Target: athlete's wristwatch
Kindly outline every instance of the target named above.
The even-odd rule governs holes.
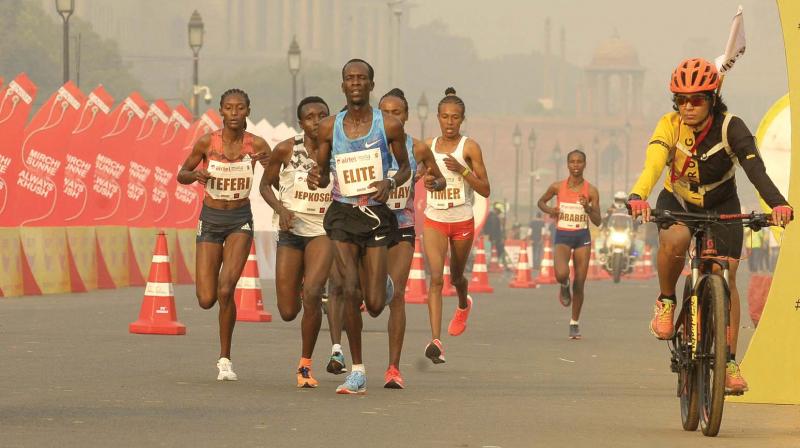
[[[396,180],[392,177],[387,177],[386,180],[388,180],[390,183],[390,188],[389,186],[390,191],[395,190],[396,188]]]

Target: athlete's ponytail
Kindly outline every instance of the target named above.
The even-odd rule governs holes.
[[[439,103],[438,108],[440,109],[443,104],[448,103],[460,105],[462,108],[462,115],[465,115],[465,104],[461,98],[456,95],[456,90],[452,87],[448,87],[445,91],[445,95]]]

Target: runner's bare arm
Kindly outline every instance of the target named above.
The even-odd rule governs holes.
[[[177,177],[177,181],[182,184],[190,184],[196,181],[202,185],[205,185],[207,181],[211,177],[208,171],[204,169],[194,170],[204,159],[210,146],[211,134],[207,134],[198,139],[191,152],[182,165]]]
[[[490,196],[490,185],[487,172],[482,157],[482,152],[478,143],[471,139],[467,139],[464,148],[464,158],[470,168],[464,167],[450,154],[446,157],[445,162],[449,169],[461,173],[465,181],[472,187],[475,192],[484,197]]]
[[[262,196],[267,203],[279,216],[279,222],[280,230],[289,230],[291,227],[291,222],[293,217],[293,213],[284,207],[282,203],[275,194],[272,186],[277,184],[279,190],[279,175],[281,167],[291,158],[294,142],[294,136],[278,144],[272,153],[260,183],[259,190]]]
[[[317,149],[316,165],[309,173],[307,179],[308,187],[313,190],[319,187],[326,188],[330,181],[330,164],[333,134],[333,128],[335,120],[335,116],[330,116],[322,120],[319,125],[318,138],[319,145]]]
[[[446,182],[436,162],[430,147],[420,140],[413,139],[413,151],[416,161],[424,167],[424,169],[417,168],[417,173],[421,172],[424,177],[425,189],[432,191],[439,191],[446,188]]]
[[[549,215],[554,217],[558,217],[558,209],[549,206],[548,202],[557,194],[559,186],[557,182],[550,185],[543,195],[539,199],[537,204],[540,210]]]
[[[391,152],[398,164],[398,169],[393,178],[395,187],[399,186],[409,179],[410,175],[410,168],[407,150],[405,146],[406,138],[402,123],[397,118],[383,112],[385,132]],[[377,189],[370,197],[379,202],[384,202],[388,199],[392,184],[389,180],[385,179],[381,181],[373,182],[370,186]]]
[[[268,143],[261,137],[255,136],[253,140],[253,144],[254,152],[253,159],[261,163],[262,167],[266,169],[267,165],[269,162],[272,151]]]
[[[591,207],[587,211],[589,218],[595,226],[600,226],[602,223],[602,218],[600,210],[599,193],[596,187],[590,185],[589,194],[589,207]]]

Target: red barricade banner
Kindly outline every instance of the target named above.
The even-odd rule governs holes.
[[[11,179],[8,174],[20,163],[20,148],[24,134],[23,130],[37,92],[35,84],[23,72],[0,91],[0,160],[0,296],[18,296],[24,294],[23,279],[23,264],[19,233],[11,202],[16,196],[16,186],[15,179]]]
[[[129,261],[127,217],[122,207],[123,199],[127,194],[127,170],[131,157],[130,148],[141,128],[148,105],[137,92],[133,92],[114,109],[108,120],[109,125],[100,139],[98,151],[92,169],[92,187],[90,191],[87,211],[93,218],[96,228],[98,256],[98,286],[102,288],[124,287],[129,285]]]
[[[67,144],[85,102],[86,98],[72,82],[67,82],[49,97],[26,127],[21,150],[22,163],[12,176],[16,179],[17,190],[15,200],[14,214],[20,221],[20,235],[24,256],[32,276],[24,278],[26,292],[62,293],[71,291],[69,254],[63,216],[56,215],[56,206],[60,200]]]
[[[150,201],[151,193],[154,185],[153,174],[158,155],[158,147],[163,137],[171,112],[166,103],[162,99],[150,104],[138,134],[131,145],[129,150],[131,154],[128,167],[128,176],[127,193],[123,201],[129,227],[130,257],[129,268],[131,285],[146,285],[144,273],[148,272],[152,253],[152,243],[156,233],[153,224],[154,211]]]
[[[177,230],[174,223],[168,219],[173,205],[173,196],[177,183],[176,177],[183,161],[181,151],[185,143],[192,119],[192,113],[180,103],[172,112],[157,150],[157,156],[153,174],[153,188],[151,194],[150,206],[153,211],[153,222],[157,229],[164,232],[166,237],[169,253],[174,255],[170,258],[172,272],[177,283],[191,283],[190,266],[186,265],[177,244]],[[193,264],[191,270],[195,270]]]
[[[65,159],[64,174],[60,199],[56,207],[56,215],[64,217],[69,253],[72,292],[80,292],[97,289],[98,271],[106,271],[105,266],[98,266],[95,229],[93,220],[87,209],[89,194],[92,184],[89,174],[97,155],[101,135],[107,130],[113,99],[102,86],[98,86],[89,95],[75,125],[68,143]]]

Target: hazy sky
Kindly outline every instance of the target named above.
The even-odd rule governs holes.
[[[666,102],[668,75],[682,58],[697,56],[713,59],[723,53],[732,20],[739,4],[743,5],[747,44],[747,51],[729,76],[723,93],[735,111],[753,121],[757,120],[775,100],[788,91],[782,33],[776,1],[772,0],[500,0],[493,1],[477,0],[411,0],[415,4],[409,14],[410,25],[414,26],[438,20],[446,24],[451,33],[471,38],[480,56],[486,58],[507,54],[517,54],[544,50],[543,26],[545,17],[550,17],[552,24],[552,51],[558,53],[560,27],[564,26],[566,33],[566,60],[581,67],[588,65],[596,45],[615,31],[638,50],[640,62],[646,69],[645,82],[647,92],[663,91]]]

